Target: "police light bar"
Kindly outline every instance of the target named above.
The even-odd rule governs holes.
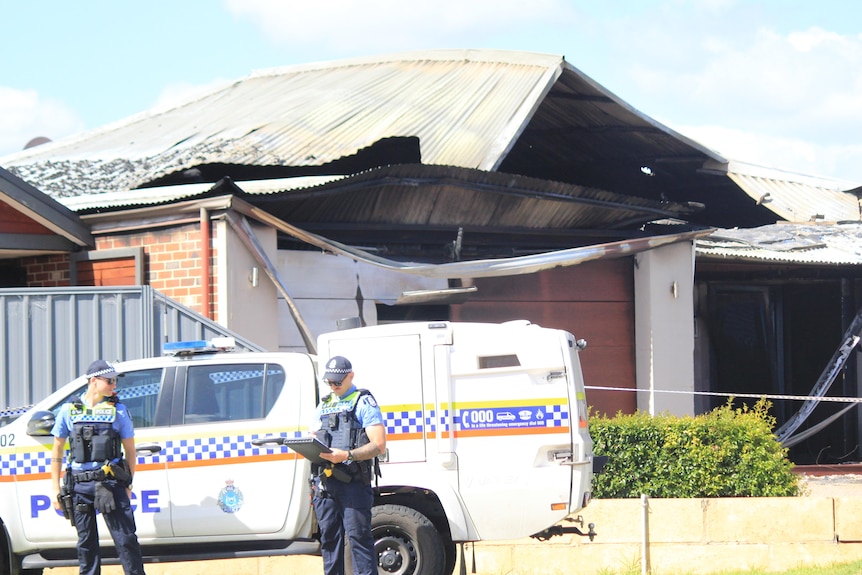
[[[163,355],[187,355],[199,353],[212,353],[222,351],[231,351],[236,348],[235,337],[223,336],[225,337],[215,337],[209,340],[194,340],[171,342],[163,343]]]

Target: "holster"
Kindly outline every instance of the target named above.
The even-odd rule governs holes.
[[[121,459],[114,463],[110,463],[109,467],[110,469],[110,473],[106,473],[106,476],[112,476],[121,486],[126,487],[132,484],[132,478],[128,463],[125,459]]]
[[[64,481],[64,483],[61,487],[57,497],[59,502],[65,519],[69,520],[72,526],[75,526],[73,506],[73,488],[71,478],[71,473],[67,471]]]

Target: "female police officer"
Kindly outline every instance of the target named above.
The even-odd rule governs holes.
[[[95,512],[99,511],[103,516],[114,541],[126,575],[144,575],[142,553],[135,531],[136,527],[130,503],[131,479],[134,474],[136,461],[133,424],[126,408],[116,400],[115,390],[118,375],[111,364],[103,360],[96,360],[87,369],[88,386],[83,396],[62,406],[52,430],[54,437],[51,471],[54,488],[60,493],[60,469],[67,437],[70,445],[70,465],[66,470],[74,484],[72,498],[73,518],[78,534],[78,556],[81,575],[99,575],[101,571],[101,560]],[[60,510],[60,503],[55,496],[54,507]],[[130,457],[123,461],[123,452]]]

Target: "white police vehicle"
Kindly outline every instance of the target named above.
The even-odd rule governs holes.
[[[581,530],[555,525],[588,503],[593,469],[592,444],[587,431],[585,398],[577,352],[584,346],[567,333],[518,322],[485,325],[436,322],[368,327],[323,334],[317,342],[320,358],[343,354],[353,361],[357,385],[371,390],[381,407],[387,427],[388,446],[376,492],[373,522],[380,573],[404,575],[439,575],[453,572],[458,542],[550,535]],[[166,345],[166,356],[118,363],[117,370],[124,374],[116,391],[133,418],[136,427],[137,467],[132,498],[139,537],[146,560],[170,561],[319,553],[314,516],[309,501],[309,462],[285,446],[280,439],[305,435],[322,391],[317,379],[317,357],[301,353],[240,353],[230,351],[230,341],[223,340]],[[50,479],[51,427],[61,405],[84,392],[87,382],[81,376],[20,415],[0,422],[0,575],[36,574],[46,567],[77,565],[75,529],[52,507]],[[117,564],[107,529],[102,526],[104,564]],[[519,500],[517,509],[499,502]],[[498,417],[514,411],[519,418]]]

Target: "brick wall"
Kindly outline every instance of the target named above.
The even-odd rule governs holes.
[[[54,254],[56,255],[30,257],[22,258],[20,264],[26,271],[27,283],[27,287],[64,287],[69,286],[70,278],[70,258],[68,254]]]
[[[145,254],[144,282],[168,297],[206,316],[201,285],[201,258],[202,254],[199,225],[195,222],[173,228],[100,236],[96,237],[96,251],[143,246]],[[21,261],[27,272],[27,287],[58,287],[69,286],[70,276],[70,259],[68,255],[25,257]],[[217,276],[215,239],[216,227],[212,225],[210,287],[211,293],[209,307],[212,319],[217,320],[217,305],[215,280]]]

